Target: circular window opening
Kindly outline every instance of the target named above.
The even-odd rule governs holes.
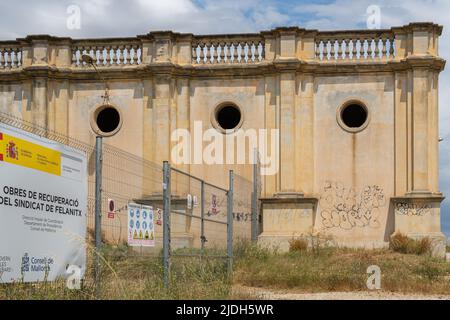
[[[341,114],[341,119],[344,125],[351,129],[360,129],[367,123],[368,117],[368,111],[366,107],[360,104],[352,103],[342,109]]]
[[[99,112],[96,119],[96,123],[98,127],[98,129],[105,133],[110,133],[114,131],[119,127],[120,123],[120,115],[117,109],[112,107],[108,107],[106,108],[105,108]]]
[[[227,105],[218,109],[216,113],[216,120],[218,124],[222,129],[227,130],[232,130],[237,128],[240,124],[242,120],[242,116],[241,112],[238,107],[237,107],[233,105]]]

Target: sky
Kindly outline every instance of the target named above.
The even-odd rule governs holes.
[[[381,8],[381,29],[404,25],[413,22],[435,22],[444,26],[444,32],[440,44],[440,55],[448,61],[450,57],[450,0],[289,0],[285,1],[265,0],[86,0],[30,0],[12,1],[0,0],[0,40],[10,40],[32,34],[48,34],[56,36],[69,36],[75,38],[135,36],[158,30],[171,30],[177,32],[204,34],[257,32],[281,26],[296,26],[320,30],[361,29],[367,28],[367,8],[373,4]],[[441,190],[450,197],[450,108],[449,102],[450,97],[450,66],[441,74],[440,91],[440,136],[445,139],[440,144],[440,164]],[[444,231],[450,236],[450,200],[446,200],[442,211]],[[80,8],[80,28],[67,28],[67,20],[74,17],[73,8]]]

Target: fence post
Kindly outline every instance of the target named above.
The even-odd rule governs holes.
[[[204,220],[205,212],[205,202],[204,195],[205,197],[205,192],[204,187],[205,189],[205,184],[203,180],[201,182],[201,257],[203,257],[204,253],[206,239],[205,236]]]
[[[233,212],[233,205],[234,183],[234,172],[231,170],[229,174],[229,190],[227,196],[227,245],[228,267],[228,273],[231,274],[233,269]]]
[[[100,251],[102,243],[101,225],[102,217],[102,161],[103,163],[102,146],[103,138],[100,136],[96,136],[96,145],[95,180],[95,243],[94,266],[94,280],[96,288],[96,293],[98,297],[100,290],[100,278],[101,270]]]
[[[163,229],[163,250],[164,282],[164,286],[167,290],[169,288],[170,278],[170,223],[171,201],[170,170],[170,164],[166,160],[163,165]]]
[[[258,198],[259,194],[258,189],[258,153],[257,149],[254,149],[254,153],[253,176],[253,182],[252,203],[252,207],[251,230],[251,238],[253,242],[256,242],[259,234],[259,226],[258,215],[259,217],[258,208],[258,203],[259,199]]]

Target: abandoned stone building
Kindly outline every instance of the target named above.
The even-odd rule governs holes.
[[[170,138],[175,129],[193,130],[197,121],[204,130],[213,128],[223,135],[229,134],[225,130],[278,130],[277,139],[267,144],[280,144],[275,156],[279,169],[262,177],[261,213],[262,227],[259,242],[286,248],[290,239],[296,236],[318,233],[331,236],[337,244],[349,246],[385,247],[394,232],[401,232],[413,237],[429,236],[435,240],[437,253],[443,253],[444,238],[440,228],[441,203],[444,197],[439,191],[438,94],[439,75],[446,65],[438,51],[442,27],[432,23],[413,23],[405,26],[382,30],[320,31],[291,27],[251,34],[208,35],[202,36],[169,32],[154,32],[130,38],[94,39],[72,39],[41,35],[0,42],[0,111],[7,113],[91,144],[96,141],[90,123],[97,107],[102,104],[104,87],[94,68],[83,60],[83,55],[89,55],[109,87],[110,100],[123,117],[122,130],[106,142],[159,165],[170,158],[176,142]],[[225,185],[229,169],[251,179],[251,166],[244,164],[207,164],[193,162],[173,166],[214,183]]]

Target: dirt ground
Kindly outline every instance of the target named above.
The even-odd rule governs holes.
[[[353,292],[333,292],[311,293],[302,293],[285,291],[259,288],[255,288],[236,286],[233,289],[236,294],[245,296],[251,299],[268,300],[450,300],[450,296],[440,295],[416,295],[395,293],[379,291]]]

